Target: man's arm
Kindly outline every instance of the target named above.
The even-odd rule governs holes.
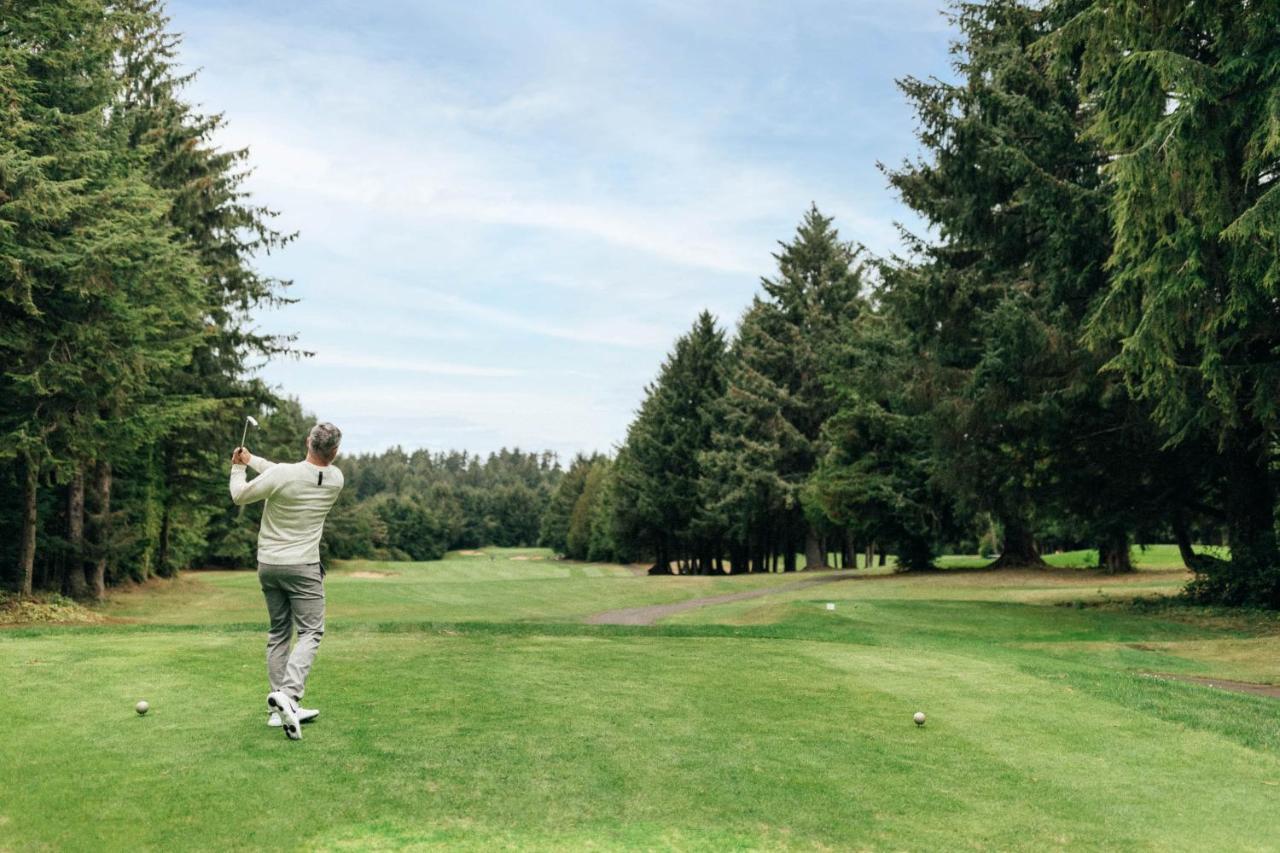
[[[277,478],[269,471],[260,474],[251,481],[246,481],[245,464],[232,464],[229,483],[231,498],[236,505],[244,505],[266,499],[273,494],[278,485]]]
[[[248,463],[248,467],[252,468],[255,472],[262,473],[276,465],[277,463],[255,455],[250,454]]]

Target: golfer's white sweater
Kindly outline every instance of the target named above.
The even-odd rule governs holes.
[[[249,465],[260,474],[246,483],[245,465],[232,464],[230,476],[230,491],[233,502],[240,506],[265,499],[258,541],[258,562],[272,565],[295,565],[319,562],[319,546],[326,516],[336,501],[345,481],[341,471],[332,465],[322,467],[307,461],[279,464],[251,455]]]

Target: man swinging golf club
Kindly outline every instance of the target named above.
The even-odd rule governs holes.
[[[307,455],[302,462],[278,464],[253,455],[241,444],[231,457],[230,492],[234,504],[242,505],[265,500],[258,540],[258,574],[270,617],[266,655],[270,691],[267,698],[269,725],[282,727],[288,739],[301,740],[301,724],[318,716],[318,710],[300,708],[306,679],[324,632],[325,597],[319,547],[325,519],[344,485],[343,473],[331,464],[337,455],[342,433],[332,423],[320,423],[311,428],[306,441]],[[246,465],[259,473],[252,481],[246,481]],[[291,652],[289,646],[295,625],[298,639]]]

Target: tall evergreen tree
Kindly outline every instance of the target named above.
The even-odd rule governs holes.
[[[601,457],[595,459],[588,470],[582,491],[575,502],[567,535],[566,555],[574,559],[585,560],[590,558],[594,522],[598,506],[603,503],[607,477],[610,465],[607,459]]]
[[[561,554],[569,554],[569,533],[575,507],[582,493],[595,458],[579,454],[573,460],[551,496],[541,517],[539,539],[541,545]]]
[[[1128,568],[1130,539],[1141,522],[1170,511],[1149,472],[1174,465],[1129,394],[1098,371],[1109,354],[1106,347],[1085,348],[1080,342],[1087,314],[1107,286],[1105,261],[1109,247],[1106,188],[1098,177],[1103,155],[1082,134],[1078,62],[1050,58],[1037,44],[1070,17],[1073,3],[1034,5],[1016,0],[955,4],[953,18],[961,35],[954,48],[959,82],[908,79],[899,84],[915,106],[927,158],[888,173],[892,184],[937,229],[936,241],[911,238],[915,261],[886,273],[886,303],[908,332],[916,354],[913,379],[935,412],[936,477],[966,512],[997,517],[1005,533],[1000,565],[1040,565],[1035,535],[1052,523],[1067,526],[1097,544],[1109,568]]]
[[[1231,561],[1201,561],[1199,591],[1210,600],[1280,606],[1280,557],[1276,538],[1275,446],[1280,423],[1280,315],[1275,308],[1280,284],[1280,111],[1280,5],[1250,2],[1145,3],[1132,0],[1094,0],[1056,38],[1058,56],[1082,56],[1082,91],[1091,106],[1089,135],[1109,154],[1105,172],[1114,224],[1107,294],[1091,318],[1092,340],[1120,342],[1110,366],[1124,376],[1133,392],[1148,401],[1171,443],[1207,436],[1219,444],[1227,484],[1223,508],[1231,545]]]
[[[823,427],[827,450],[803,492],[805,503],[850,531],[861,542],[875,542],[896,554],[899,566],[908,570],[932,566],[933,546],[946,522],[946,498],[936,492],[930,431],[931,418],[910,396],[911,385],[902,379],[910,373],[908,338],[890,317],[867,309],[849,322],[840,344],[829,350],[828,385],[836,390],[836,411]]]
[[[99,501],[95,521],[97,554],[86,576],[79,551],[81,523],[73,518],[69,526],[77,550],[66,563],[65,583],[72,592],[104,592],[107,553],[111,548],[109,495],[114,459],[162,435],[189,402],[158,393],[164,379],[187,359],[195,315],[196,267],[167,221],[168,197],[150,184],[136,152],[129,147],[113,110],[121,84],[115,66],[119,10],[94,3],[36,3],[5,11],[5,62],[14,66],[12,101],[21,115],[9,144],[29,154],[50,179],[68,189],[59,208],[45,207],[54,216],[34,228],[29,218],[13,229],[6,303],[21,331],[5,337],[7,376],[27,423],[8,423],[32,468],[46,464],[57,477],[71,481],[70,511],[80,510],[84,476],[92,470]],[[24,551],[21,575],[28,578],[33,551]],[[40,423],[41,447],[30,442],[34,422]],[[4,207],[21,218],[21,208]]]
[[[756,297],[740,322],[738,332],[728,354],[725,392],[716,403],[715,424],[708,449],[701,455],[700,499],[702,503],[701,515],[722,529],[732,572],[769,571],[777,553],[795,554],[793,546],[798,535],[796,508],[788,503],[789,485],[779,474],[790,449],[801,443],[783,412],[782,390],[769,374],[785,368],[786,346],[778,337],[788,329],[774,306]]]
[[[786,570],[794,569],[796,548],[803,546],[808,568],[825,567],[827,550],[821,516],[806,516],[799,496],[825,450],[822,426],[835,410],[836,395],[826,383],[825,363],[838,338],[840,326],[862,311],[862,273],[855,248],[841,241],[830,219],[812,206],[805,214],[792,241],[780,245],[777,276],[763,280],[764,297],[756,300],[743,319],[730,363],[728,390],[721,402],[720,428],[703,491],[714,513],[752,519],[752,534],[740,529],[737,536],[752,535],[758,540],[746,549],[755,553],[782,554]]]
[[[617,561],[630,562],[630,557],[620,549],[614,535],[614,504],[616,500],[616,473],[612,460],[602,460],[603,476],[588,519],[589,529],[586,559],[595,562]]]
[[[170,574],[193,554],[176,554],[173,544],[174,529],[216,521],[205,507],[216,506],[221,487],[206,475],[225,453],[226,437],[246,411],[279,402],[248,370],[253,361],[291,352],[291,338],[258,333],[250,324],[251,312],[262,307],[276,307],[291,302],[284,294],[288,283],[257,272],[254,257],[279,249],[293,239],[270,226],[275,213],[252,202],[244,190],[249,150],[221,150],[213,141],[225,122],[221,115],[200,115],[181,96],[194,75],[178,71],[176,55],[182,38],[171,31],[162,0],[129,0],[119,3],[118,50],[122,89],[115,115],[132,147],[144,158],[149,180],[172,198],[168,216],[188,251],[198,260],[201,286],[192,303],[198,307],[200,322],[189,338],[190,357],[183,369],[170,377],[167,393],[201,403],[189,408],[190,417],[151,446],[159,520],[154,562],[160,574]]]
[[[678,339],[672,352],[663,363],[656,381],[646,388],[646,396],[616,460],[613,490],[616,539],[638,553],[654,555],[656,571],[668,571],[672,559],[692,562],[698,570],[708,570],[716,548],[715,531],[700,518],[701,453],[710,447],[717,402],[724,392],[725,340],[713,317],[704,310],[688,333]]]

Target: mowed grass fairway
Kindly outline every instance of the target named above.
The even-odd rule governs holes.
[[[496,551],[420,564],[346,563],[328,575],[329,625],[307,696],[323,713],[299,744],[264,726],[263,610],[253,573],[190,573],[178,582],[120,594],[103,611],[107,624],[84,627],[19,627],[0,630],[0,850],[51,849],[776,849],[1275,849],[1280,840],[1280,701],[1150,676],[1154,673],[1280,683],[1280,626],[1270,617],[1191,615],[1177,609],[1142,612],[1105,601],[1178,590],[1186,575],[1159,565],[1120,579],[1074,569],[995,573],[967,570],[911,575],[875,575],[795,587],[807,574],[704,578],[644,578],[626,567],[558,563],[535,551]],[[776,594],[683,611],[652,626],[584,625],[592,613],[774,587]],[[132,705],[144,697],[154,709],[139,719]],[[910,721],[916,709],[930,715],[923,729]]]

